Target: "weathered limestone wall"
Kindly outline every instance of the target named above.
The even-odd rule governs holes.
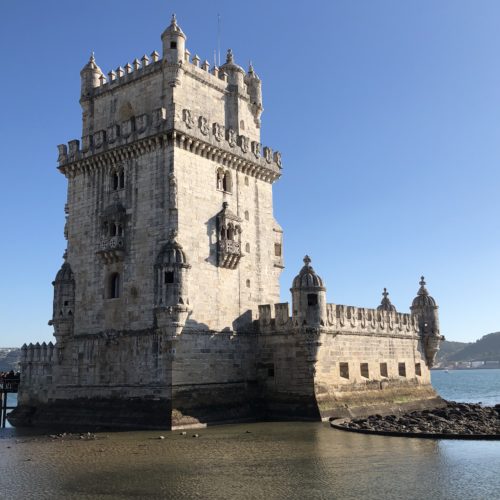
[[[197,155],[176,147],[174,161],[178,187],[179,211],[179,241],[182,245],[192,267],[189,271],[189,290],[190,302],[193,312],[188,321],[188,328],[205,327],[215,330],[248,328],[256,315],[259,303],[279,300],[279,268],[274,267],[273,260],[275,236],[272,209],[272,184],[232,170],[233,192],[228,193],[216,189],[217,163],[206,159],[201,160]],[[229,209],[242,219],[241,243],[244,255],[236,269],[228,269],[217,266],[217,249],[216,216],[220,211],[225,200],[229,203]]]
[[[80,173],[70,179],[68,199],[68,258],[75,276],[76,287],[75,334],[97,333],[106,330],[133,330],[150,328],[153,322],[152,305],[154,301],[153,289],[154,263],[162,242],[167,240],[169,227],[168,204],[168,173],[166,166],[172,154],[172,149],[159,147],[137,159],[121,162],[125,175],[125,188],[115,190],[111,189],[112,169],[106,168]],[[124,258],[114,262],[106,262],[96,253],[102,248],[103,234],[103,214],[119,202],[126,211],[124,227]],[[122,278],[120,298],[109,299],[107,288],[109,275],[118,271]]]
[[[173,427],[186,426],[196,426],[201,424],[244,420],[258,418],[255,346],[257,337],[252,333],[238,334],[220,332],[214,333],[183,333],[175,343],[176,350],[172,368],[172,423]]]

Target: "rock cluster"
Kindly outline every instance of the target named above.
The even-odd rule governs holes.
[[[493,407],[483,407],[479,404],[448,402],[446,407],[430,410],[416,411],[399,416],[393,415],[382,416],[374,415],[364,419],[355,419],[338,424],[338,426],[352,430],[356,430],[389,433],[416,434],[467,435],[496,435],[500,437],[500,404]]]

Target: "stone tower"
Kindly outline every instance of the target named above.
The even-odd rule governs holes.
[[[276,303],[279,299],[279,277],[282,267],[282,231],[273,217],[272,184],[281,174],[281,154],[261,145],[260,133],[262,105],[260,80],[251,67],[247,73],[237,65],[230,49],[224,66],[211,68],[197,56],[191,57],[185,46],[186,37],[173,15],[170,26],[162,33],[163,58],[156,52],[111,71],[105,77],[93,55],[81,71],[82,140],[59,146],[59,169],[68,178],[67,261],[75,276],[74,334],[94,334],[105,331],[135,331],[159,327],[164,334],[177,335],[184,329],[220,331],[248,329],[260,303]]]

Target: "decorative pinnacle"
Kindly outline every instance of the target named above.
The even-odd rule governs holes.
[[[424,276],[421,276],[421,281],[418,283],[422,286],[425,286],[426,284]]]
[[[227,52],[226,61],[226,63],[233,63],[234,61],[234,56],[232,51],[233,50],[229,48]]]
[[[177,24],[176,14],[174,13],[173,12],[171,19],[171,25],[176,26]]]
[[[253,66],[252,61],[249,61],[249,66],[248,73],[252,75],[254,74],[254,70]]]
[[[388,290],[384,287],[382,295],[383,295],[384,299],[388,299],[387,298],[389,294],[387,291]]]
[[[172,229],[170,232],[170,240],[175,241],[177,237],[178,233],[177,229]]]
[[[306,254],[303,260],[304,264],[308,267],[310,267],[311,260],[309,256],[307,255]]]

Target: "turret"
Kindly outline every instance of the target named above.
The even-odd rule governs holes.
[[[54,327],[54,335],[58,344],[62,344],[67,336],[73,334],[74,320],[75,290],[75,283],[74,276],[70,264],[66,261],[66,252],[64,258],[64,262],[57,274],[55,279],[52,283],[54,287],[53,312],[52,318],[48,323]]]
[[[171,23],[162,34],[161,36],[163,48],[163,59],[168,63],[176,63],[184,61],[186,36],[177,24],[175,13],[172,16]]]
[[[411,314],[417,316],[424,351],[429,369],[433,366],[437,352],[444,337],[440,335],[439,325],[438,308],[435,300],[429,293],[425,286],[426,284],[424,277],[422,275],[420,283],[420,287],[417,293],[417,297],[414,299],[410,308]]]
[[[101,79],[104,75],[100,67],[96,63],[94,53],[92,53],[88,62],[82,69],[80,73],[81,77],[81,98],[89,97],[92,93],[93,89],[101,85]]]
[[[325,324],[326,316],[326,288],[324,287],[322,279],[318,276],[310,264],[312,260],[306,255],[303,260],[305,264],[293,281],[292,287],[290,290],[292,294],[292,316],[293,324],[300,327],[305,326],[317,328]]]
[[[161,332],[169,336],[175,337],[181,333],[191,309],[189,306],[188,289],[187,285],[188,281],[187,273],[190,267],[182,247],[175,239],[177,234],[173,233],[170,241],[163,246],[157,258],[155,268],[156,279],[155,286],[155,308],[157,325]]]
[[[260,117],[262,113],[263,109],[262,100],[262,91],[261,80],[255,72],[253,67],[251,63],[250,63],[248,71],[244,79],[244,82],[247,86],[249,96],[253,114],[254,114],[257,125],[260,126]]]

